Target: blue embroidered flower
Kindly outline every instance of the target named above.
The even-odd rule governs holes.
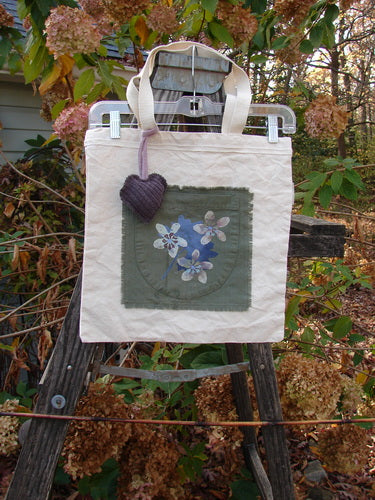
[[[176,234],[180,228],[180,224],[174,222],[169,230],[166,226],[160,224],[156,224],[156,228],[161,238],[156,239],[153,244],[154,247],[158,249],[162,249],[164,248],[168,250],[168,255],[172,258],[176,257],[179,247],[187,247],[187,241],[183,238],[176,235]]]
[[[199,234],[203,235],[200,241],[203,246],[212,241],[215,234],[220,241],[226,241],[226,236],[224,232],[220,228],[227,226],[230,221],[230,217],[223,217],[217,220],[216,220],[214,212],[208,211],[205,215],[204,220],[204,224],[200,223],[196,224],[193,228]]]
[[[200,253],[199,250],[195,249],[192,254],[192,258],[188,259],[184,257],[177,259],[178,264],[186,270],[181,274],[182,281],[190,281],[196,276],[198,277],[198,281],[204,284],[207,282],[207,277],[206,270],[209,270],[213,268],[213,263],[206,261],[199,262]]]

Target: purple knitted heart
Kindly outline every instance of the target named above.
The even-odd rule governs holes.
[[[120,193],[121,200],[135,213],[145,222],[150,222],[160,207],[162,203],[167,184],[166,180],[159,174],[154,173],[149,175],[147,179],[142,179],[137,175],[131,175],[127,177]]]

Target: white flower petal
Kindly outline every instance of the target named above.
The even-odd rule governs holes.
[[[197,261],[199,258],[200,253],[198,249],[195,249],[192,253],[192,260]]]
[[[195,224],[193,227],[194,231],[195,231],[200,234],[205,234],[205,233],[207,230],[207,226],[204,224]]]
[[[230,220],[230,218],[228,217],[223,217],[219,219],[218,220],[216,224],[217,227],[224,227],[229,224]]]
[[[188,243],[187,242],[184,238],[180,237],[177,237],[177,242],[178,246],[185,247],[187,247]]]
[[[202,245],[205,245],[212,241],[213,235],[211,233],[206,233],[201,239],[200,241]]]
[[[215,220],[215,216],[213,211],[208,211],[205,215],[204,219],[206,223],[206,225],[211,226]]]
[[[201,271],[198,276],[198,281],[204,284],[207,282],[207,275],[205,271]]]
[[[193,274],[188,271],[190,270],[187,270],[183,272],[181,276],[182,280],[187,281],[189,281],[193,279]]]
[[[224,232],[220,230],[215,230],[215,232],[219,240],[224,242],[225,240],[226,242],[226,236]]]
[[[180,228],[180,224],[178,223],[173,223],[171,227],[171,231],[169,232],[176,233]]]
[[[178,259],[177,260],[178,264],[183,267],[188,268],[192,265],[191,260],[184,258],[186,257],[182,257]]]
[[[173,246],[175,247],[170,248],[168,251],[169,256],[172,258],[176,257],[176,256],[178,252],[178,246]]]
[[[164,248],[164,244],[161,238],[158,239],[153,242],[153,246],[158,249],[160,249]]]
[[[163,225],[158,223],[158,224],[155,225],[156,229],[161,236],[162,236],[168,233],[168,232],[167,228]]]
[[[209,270],[213,268],[213,264],[211,262],[207,261],[203,261],[202,263],[201,261],[201,265],[202,269],[207,270]]]

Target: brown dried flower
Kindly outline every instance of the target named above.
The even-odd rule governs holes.
[[[287,26],[283,32],[283,34],[289,37],[290,41],[289,45],[286,47],[281,49],[276,52],[277,59],[282,63],[288,64],[292,66],[303,63],[307,57],[307,54],[302,53],[299,49],[299,45],[303,38],[303,33],[299,29],[294,26]]]
[[[55,104],[56,104],[60,101],[69,97],[69,90],[67,85],[62,81],[60,81],[57,83],[45,93],[41,96],[42,100],[40,115],[45,121],[52,121],[51,111]]]
[[[368,446],[370,437],[368,430],[355,425],[351,424],[349,425],[332,427],[321,431],[318,435],[318,451],[319,455],[324,461],[326,465],[329,469],[342,473],[355,473],[360,471],[367,463],[369,454]]]
[[[339,137],[342,132],[344,132],[348,122],[348,113],[346,110],[345,106],[340,106],[336,104],[336,97],[331,95],[325,95],[321,94],[310,104],[305,113],[305,128],[308,134],[312,137],[322,138],[325,137]]]
[[[258,28],[258,22],[255,16],[251,12],[249,8],[243,8],[243,2],[234,5],[226,0],[219,0],[216,12],[217,17],[220,19],[224,27],[229,31],[232,36],[236,46],[238,46],[245,42],[250,41],[256,33]]]
[[[75,479],[99,472],[103,463],[110,458],[118,458],[124,445],[130,438],[133,424],[126,424],[113,422],[81,421],[73,421],[70,425],[65,442],[62,454],[66,461],[63,469]],[[133,418],[134,411],[124,402],[123,396],[115,394],[112,385],[91,384],[87,396],[82,397],[76,408],[76,415],[111,417]]]
[[[105,6],[102,0],[80,0],[79,3],[84,11],[92,17],[96,22],[99,32],[103,35],[107,35],[111,34],[114,30],[119,28],[118,24],[111,14],[111,13]]]
[[[298,353],[292,353],[287,355],[282,359],[277,373],[281,403],[283,411],[284,417],[289,420],[297,420],[305,418],[312,419],[325,419],[333,417],[336,413],[337,404],[342,393],[342,378],[339,372],[330,364],[313,359],[307,358]]]
[[[177,470],[177,463],[180,456],[175,440],[162,429],[158,429],[148,426],[134,424],[132,436],[126,444],[121,455],[120,464],[121,475],[119,481],[118,498],[122,500],[146,499],[161,498],[165,500],[174,500],[186,498],[179,481]]]
[[[18,438],[18,431],[20,426],[20,422],[18,418],[14,417],[2,416],[0,419],[0,455],[9,455],[16,451],[19,445]],[[19,400],[9,399],[0,405],[0,410],[4,412],[13,412],[17,410],[19,404]]]
[[[103,0],[104,6],[110,16],[114,19],[121,25],[127,22],[135,15],[141,14],[143,10],[147,8],[150,4],[150,0]]]
[[[300,24],[307,15],[311,6],[315,3],[315,0],[275,0],[274,8],[277,14],[282,17],[282,21],[292,21],[296,25]]]
[[[150,13],[147,18],[146,23],[148,27],[154,31],[157,31],[161,33],[170,34],[174,33],[179,28],[179,24],[176,15],[176,9],[162,3],[156,3],[153,7]]]
[[[12,27],[14,24],[14,20],[13,16],[9,13],[7,11],[3,5],[1,3],[0,5],[0,27]]]

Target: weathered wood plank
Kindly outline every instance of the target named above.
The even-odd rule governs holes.
[[[248,468],[251,471],[261,494],[263,500],[273,500],[272,488],[259,456],[257,444],[257,438],[255,428],[251,427],[240,427],[244,437],[242,445],[245,461]],[[253,412],[247,380],[246,374],[242,372],[231,374],[232,389],[238,416],[240,421],[253,421]],[[241,363],[244,358],[241,344],[227,343],[226,350],[229,363],[234,364]]]
[[[39,390],[38,400],[34,412],[62,415],[69,415],[73,414],[84,383],[95,348],[97,344],[82,344],[79,335],[79,327],[81,284],[81,274],[75,288],[65,320],[48,367]],[[55,471],[67,430],[68,423],[64,421],[32,419],[28,433],[20,454],[13,478],[7,493],[6,500],[43,500],[48,498],[51,489]],[[57,409],[52,406],[51,399],[56,395],[63,395],[67,403],[63,408]]]
[[[308,258],[315,257],[343,257],[344,251],[345,238],[340,236],[335,236],[316,234],[318,235],[302,234],[290,234],[289,239],[288,257],[304,257]]]
[[[330,235],[339,235],[343,236],[346,234],[346,230],[345,225],[328,221],[323,219],[319,219],[299,214],[293,214],[291,218],[291,232],[295,232],[295,230],[302,232],[305,232],[309,234]]]
[[[248,349],[250,361],[250,365],[253,377],[260,419],[264,421],[279,421],[283,420],[272,353],[271,343],[261,343],[259,344],[248,344]],[[285,433],[285,429],[281,426],[268,426],[262,427],[262,431],[267,459],[269,477],[273,492],[274,498],[278,500],[294,500],[295,498],[293,481],[286,438]]]

